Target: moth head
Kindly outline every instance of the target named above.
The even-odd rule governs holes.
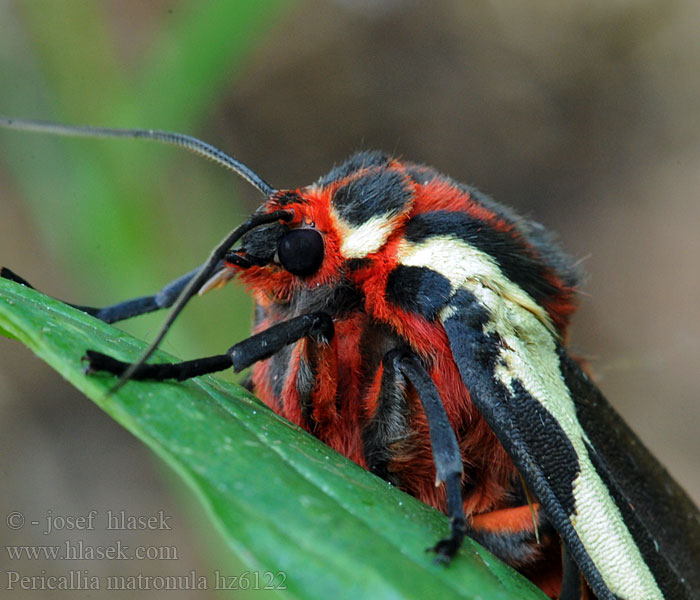
[[[355,155],[310,186],[294,190],[276,191],[257,212],[290,211],[294,215],[288,221],[263,225],[249,232],[243,237],[239,246],[229,257],[240,263],[241,279],[254,288],[263,289],[274,296],[285,296],[297,289],[332,284],[342,279],[360,261],[380,260],[389,249],[389,242],[405,221],[412,206],[413,196],[412,183],[392,158],[377,152],[365,153]],[[241,261],[231,255],[237,253]]]

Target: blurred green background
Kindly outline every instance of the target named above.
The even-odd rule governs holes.
[[[0,114],[96,125],[168,129],[196,135],[240,158],[277,188],[307,185],[355,149],[379,147],[432,165],[557,230],[570,253],[582,259],[587,276],[571,344],[590,364],[607,396],[695,499],[700,501],[700,408],[697,375],[700,346],[700,277],[698,273],[700,206],[700,5],[692,0],[569,3],[388,0],[174,1],[0,1]],[[201,262],[211,247],[257,205],[260,196],[233,176],[182,151],[150,143],[115,140],[74,140],[0,130],[0,260],[49,294],[74,302],[101,305],[152,291]],[[80,514],[96,508],[147,514],[165,510],[176,516],[174,531],[124,542],[175,544],[182,554],[177,564],[119,565],[118,574],[150,569],[157,574],[210,570],[217,560],[229,560],[195,512],[183,511],[185,493],[162,483],[168,476],[144,448],[14,342],[0,338],[0,512]],[[192,303],[164,343],[165,350],[184,357],[218,353],[247,334],[251,308],[243,290],[234,285]],[[84,565],[10,561],[3,553],[4,570],[34,572],[78,568],[115,570],[109,563]],[[37,532],[0,530],[9,544],[53,543]],[[159,316],[140,318],[124,327],[144,338],[155,334]],[[112,543],[107,531],[93,531],[89,543]],[[17,597],[45,597],[46,592],[27,592]]]

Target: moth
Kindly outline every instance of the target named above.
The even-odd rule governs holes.
[[[523,573],[553,598],[688,599],[700,597],[700,512],[621,419],[566,347],[567,326],[576,306],[578,270],[547,230],[475,190],[426,166],[403,161],[380,152],[359,152],[307,187],[277,191],[241,162],[193,137],[160,131],[95,128],[1,118],[1,126],[65,135],[143,138],[175,144],[208,158],[239,174],[265,196],[262,205],[214,249],[204,265],[165,286],[158,293],[102,308],[77,307],[109,323],[169,307],[171,311],[157,338],[138,363],[128,364],[94,351],[86,352],[90,370],[119,375],[118,387],[131,379],[182,380],[233,367],[235,372],[253,366],[248,386],[272,409],[363,467],[448,515],[451,531],[431,549],[445,563],[454,558],[467,534]],[[234,277],[245,283],[256,301],[253,335],[219,355],[171,364],[147,362],[180,311],[195,294],[218,288]],[[2,276],[27,283],[6,268]]]

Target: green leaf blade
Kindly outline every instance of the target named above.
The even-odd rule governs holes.
[[[209,376],[182,383],[130,382],[111,397],[105,393],[115,381],[111,376],[84,376],[81,357],[88,348],[106,352],[125,360],[133,360],[145,345],[117,329],[25,287],[0,279],[0,327],[25,344],[165,460],[193,488],[228,544],[254,570],[286,573],[286,595],[299,598],[409,598],[516,599],[543,598],[542,594],[531,584],[470,541],[448,568],[434,563],[434,557],[423,550],[449,531],[446,517],[377,478],[270,411],[242,389]],[[158,352],[154,360],[173,360],[165,354]]]

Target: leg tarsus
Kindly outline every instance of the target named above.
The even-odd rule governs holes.
[[[30,283],[20,276],[18,275],[8,268],[2,267],[0,270],[0,277],[7,279],[14,282],[25,286],[31,289],[35,289]]]
[[[8,268],[2,267],[0,270],[0,277],[4,278],[32,289],[36,290],[36,288],[23,278]],[[67,303],[70,306],[95,317],[99,318],[100,309],[91,307]]]
[[[171,379],[181,381],[194,377],[227,369],[232,365],[229,355],[224,354],[176,363],[161,363],[141,365],[131,377],[135,380],[146,380],[159,381]],[[107,372],[114,375],[121,376],[132,365],[99,352],[87,350],[84,359],[89,363],[85,370],[86,374],[93,374],[97,372]]]
[[[99,308],[71,305],[101,320],[106,323],[113,323],[144,314],[156,311],[164,307],[159,306],[155,301],[155,296],[143,296],[145,297],[136,298],[105,307]]]
[[[451,523],[451,535],[438,541],[435,545],[426,549],[427,552],[432,552],[436,554],[435,563],[448,565],[452,560],[462,546],[466,534],[464,530],[460,535],[455,527]]]
[[[144,314],[167,308],[173,305],[182,291],[190,281],[199,271],[199,267],[165,285],[157,294],[136,298],[98,309],[89,307],[75,306],[78,308],[94,316],[107,323],[113,323]]]
[[[464,518],[456,517],[450,520],[450,536],[440,540],[433,546],[425,550],[436,554],[435,562],[442,564],[449,564],[461,547],[467,532],[466,522]]]
[[[304,337],[311,337],[324,342],[329,342],[333,335],[333,323],[331,317],[324,313],[310,313],[278,324],[231,347],[225,354],[174,363],[149,363],[140,365],[130,377],[136,380],[165,380],[172,379],[181,381],[194,377],[227,369],[232,366],[237,372],[280,351],[284,347]],[[86,373],[92,374],[101,371],[121,376],[131,367],[131,363],[127,363],[93,350],[87,350],[84,358],[87,362]]]
[[[462,472],[460,468],[460,472],[452,472],[447,478],[445,482],[447,492],[448,516],[450,516],[450,535],[447,537],[438,541],[436,545],[428,549],[436,554],[436,562],[448,564],[459,550],[467,533],[468,529],[463,509],[461,490],[461,476]]]
[[[113,323],[144,314],[170,307],[177,299],[180,293],[198,272],[198,268],[167,284],[156,294],[132,299],[121,302],[101,308],[81,305],[70,303],[65,303],[70,306],[97,318],[107,323]],[[29,282],[6,267],[1,267],[0,272],[0,277],[7,279],[26,286],[32,289],[36,289]]]
[[[467,526],[463,506],[461,479],[463,471],[461,454],[458,443],[436,386],[418,358],[412,353],[402,350],[393,350],[386,355],[385,360],[393,363],[413,385],[422,404],[428,423],[433,456],[438,481],[445,483],[447,499],[447,514],[450,519],[450,536],[439,541],[431,550],[436,553],[438,562],[448,563],[458,551],[461,546],[467,531]]]

